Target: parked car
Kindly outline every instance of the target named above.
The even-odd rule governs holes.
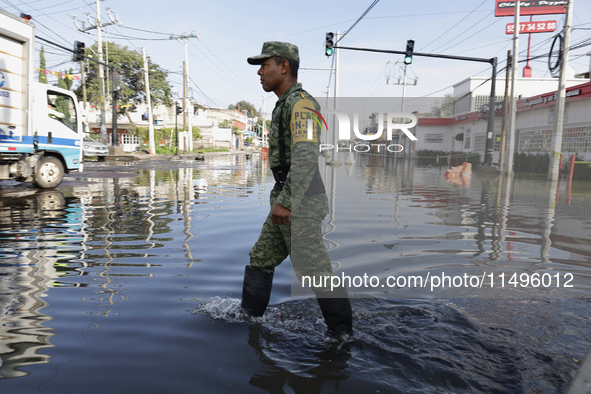
[[[107,146],[99,142],[93,140],[89,138],[84,138],[83,145],[83,155],[86,159],[86,157],[97,157],[99,161],[104,161],[109,154],[109,151]]]

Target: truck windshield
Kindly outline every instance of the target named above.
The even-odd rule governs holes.
[[[48,91],[47,100],[49,117],[61,122],[75,132],[78,132],[77,127],[77,116],[74,101],[71,97],[57,92]]]

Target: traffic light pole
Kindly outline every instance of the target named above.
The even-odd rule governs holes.
[[[492,165],[493,142],[494,128],[495,96],[495,91],[497,68],[497,57],[489,58],[480,58],[449,55],[413,52],[413,55],[425,57],[442,58],[447,59],[478,62],[489,63],[492,65],[491,89],[489,104],[487,130],[484,164],[488,166]],[[383,53],[406,55],[406,51],[383,50],[379,49],[363,48],[338,46],[334,46],[335,50],[342,49],[360,51]]]

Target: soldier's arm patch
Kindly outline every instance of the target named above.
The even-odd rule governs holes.
[[[315,114],[314,105],[309,99],[303,99],[296,102],[292,110],[291,122],[290,125],[292,137],[292,144],[296,144],[298,142],[310,142],[319,143],[318,137],[320,126],[320,122],[317,115]]]

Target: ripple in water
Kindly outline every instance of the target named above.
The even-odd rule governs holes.
[[[275,370],[305,379],[315,378],[334,383],[347,380],[347,387],[362,387],[366,390],[388,392],[488,392],[554,392],[558,388],[564,388],[571,379],[572,369],[565,365],[553,351],[524,341],[521,333],[486,320],[480,321],[477,315],[450,302],[442,301],[427,302],[410,300],[398,301],[369,298],[352,300],[354,315],[354,335],[336,340],[328,335],[315,299],[298,299],[269,307],[265,315],[259,318],[251,318],[241,311],[239,298],[214,298],[200,304],[192,313],[203,314],[233,324],[249,323],[249,344],[260,355],[263,362]],[[541,358],[554,370],[550,373],[538,364]],[[533,318],[542,315],[535,305],[530,305]]]

